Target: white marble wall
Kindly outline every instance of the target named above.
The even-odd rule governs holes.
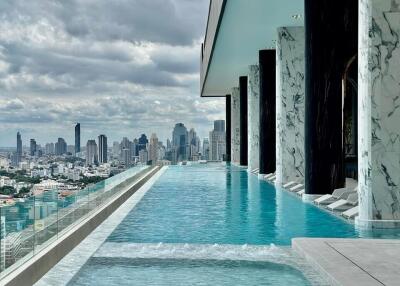
[[[259,167],[259,144],[260,116],[260,108],[259,97],[260,93],[259,76],[259,65],[249,65],[248,86],[248,133],[249,131],[248,140],[248,170],[251,171]]]
[[[357,223],[369,227],[388,227],[399,226],[400,214],[400,44],[399,40],[400,34],[400,0],[360,0],[359,15],[359,69],[358,120],[359,186],[360,213]]]
[[[304,182],[304,176],[305,165],[304,154],[304,125],[305,107],[304,103],[305,93],[305,42],[304,27],[284,27],[278,29],[277,47],[276,92],[276,122],[277,126],[276,147],[276,171],[277,179],[276,184],[280,185],[289,181],[295,181]]]
[[[231,98],[231,162],[235,164],[240,164],[240,92],[239,88],[234,88],[232,89]]]

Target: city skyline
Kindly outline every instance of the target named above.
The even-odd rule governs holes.
[[[135,1],[120,1],[120,5],[108,5],[108,1],[80,1],[67,4],[62,1],[57,5],[52,1],[45,0],[38,3],[15,0],[12,5],[0,4],[0,84],[0,147],[10,147],[15,145],[15,135],[18,131],[23,134],[24,145],[28,144],[26,139],[35,138],[37,142],[51,142],[61,136],[72,145],[74,141],[73,127],[77,122],[81,122],[81,128],[86,130],[81,139],[82,145],[100,134],[106,134],[111,141],[127,136],[131,138],[143,133],[156,133],[162,142],[170,137],[169,127],[178,122],[184,122],[189,126],[195,126],[201,137],[207,136],[210,124],[217,119],[224,118],[224,99],[199,99],[199,64],[198,55],[204,30],[208,6],[208,0],[192,1],[175,0],[149,1],[144,5]],[[106,19],[119,24],[112,27],[104,26]]]
[[[154,129],[143,130],[143,132],[133,133],[132,132],[122,133],[121,137],[116,136],[112,137],[108,135],[107,131],[98,133],[98,134],[91,130],[85,130],[85,126],[80,122],[76,122],[67,127],[70,129],[63,128],[63,132],[56,134],[54,138],[49,136],[37,136],[33,133],[23,133],[24,128],[16,129],[16,131],[7,142],[12,142],[7,145],[0,145],[0,148],[14,148],[16,145],[16,134],[20,133],[22,140],[22,147],[29,147],[30,143],[29,140],[34,138],[37,144],[43,147],[48,143],[55,143],[59,137],[64,138],[68,145],[75,146],[75,133],[74,129],[78,123],[80,126],[80,138],[81,148],[85,146],[87,141],[93,139],[97,139],[99,135],[104,134],[108,137],[108,142],[120,141],[123,137],[127,137],[132,140],[136,138],[139,139],[142,134],[146,134],[149,138],[152,133],[156,133],[159,140],[160,141],[166,144],[167,140],[171,140],[171,132],[168,128],[172,130],[175,123],[170,124],[173,127],[167,127],[161,131],[161,136],[158,132],[152,131]],[[219,121],[222,116],[199,127],[187,124],[189,126],[193,126],[199,136],[202,140],[209,137],[209,133],[215,121]]]

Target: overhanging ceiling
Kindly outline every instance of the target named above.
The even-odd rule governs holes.
[[[247,75],[249,65],[258,63],[258,50],[264,49],[274,48],[275,44],[278,27],[287,26],[303,26],[304,22],[303,18],[304,12],[304,0],[226,0],[225,7],[220,16],[220,24],[213,42],[214,46],[211,52],[211,56],[208,66],[203,66],[204,78],[204,83],[202,87],[202,96],[223,96],[230,93],[232,87],[238,86],[238,78],[243,75]],[[209,17],[214,15],[211,10]],[[205,44],[211,45],[210,41]]]

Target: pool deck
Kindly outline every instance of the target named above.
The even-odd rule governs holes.
[[[298,253],[305,258],[315,267],[321,271],[332,285],[361,285],[365,286],[380,285],[400,285],[400,240],[364,239],[340,239],[318,238],[296,238],[292,240],[292,248]]]

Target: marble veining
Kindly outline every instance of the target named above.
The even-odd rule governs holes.
[[[232,89],[231,98],[231,153],[232,151],[231,157],[231,161],[236,164],[240,164],[240,92],[239,88],[234,88]]]
[[[284,27],[278,29],[277,53],[276,68],[276,114],[277,130],[276,139],[276,161],[277,185],[290,181],[304,182],[304,125],[305,107],[304,103],[305,95],[305,81],[304,77],[305,73],[304,52],[305,46],[304,27]]]
[[[374,227],[374,221],[387,221],[391,223],[400,220],[400,40],[400,0],[360,0],[359,17],[359,92],[358,96],[359,132],[359,186],[360,210],[359,223]]]
[[[259,98],[260,94],[259,73],[259,65],[249,65],[248,86],[248,126],[249,133],[248,140],[248,169],[251,171],[259,167],[259,152],[260,112],[260,107]]]

